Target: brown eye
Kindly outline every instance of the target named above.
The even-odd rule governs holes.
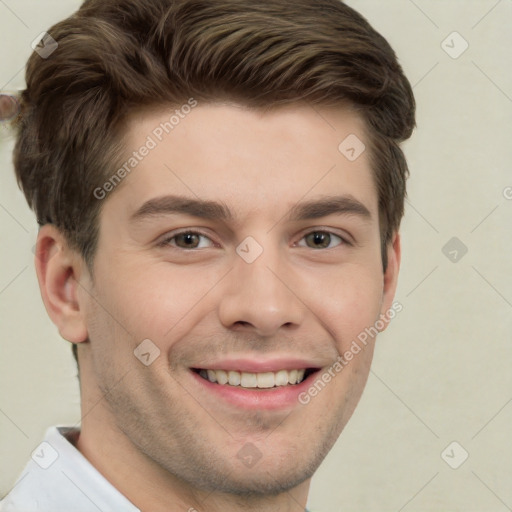
[[[200,249],[212,247],[213,244],[209,237],[199,232],[187,231],[186,232],[178,233],[168,237],[159,244],[161,246],[171,246],[180,249]]]
[[[178,247],[185,248],[197,248],[200,241],[200,235],[193,233],[182,233],[174,237],[175,243]]]
[[[303,240],[305,240],[307,247],[317,249],[322,249],[331,248],[331,243],[338,242],[334,245],[339,245],[344,242],[342,238],[329,232],[323,231],[314,231],[304,236]]]

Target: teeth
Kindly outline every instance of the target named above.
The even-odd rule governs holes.
[[[240,385],[243,387],[247,388],[251,388],[258,387],[257,384],[257,375],[253,373],[242,372],[241,376],[241,380]]]
[[[255,376],[257,376],[257,387],[260,388],[270,388],[274,387],[275,383],[275,380],[274,373],[270,372],[265,372],[267,373],[259,373]]]
[[[228,373],[222,370],[218,370],[214,373],[216,374],[216,379],[219,384],[223,385],[228,383]]]
[[[241,376],[239,372],[233,371],[229,371],[228,375],[228,379],[229,385],[233,386],[237,386],[240,385],[241,381]]]
[[[275,385],[278,386],[283,386],[288,384],[288,372],[285,370],[281,370],[276,373],[274,377]]]
[[[228,384],[231,386],[238,386],[246,388],[255,388],[266,389],[270,388],[296,384],[300,383],[304,379],[305,369],[286,371],[288,370],[281,370],[277,372],[267,372],[257,373],[217,370],[212,370],[202,370],[199,372],[202,377],[213,383],[218,383],[222,385]]]

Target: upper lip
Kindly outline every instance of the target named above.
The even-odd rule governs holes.
[[[283,370],[317,369],[323,366],[312,360],[292,358],[256,359],[250,359],[243,358],[239,359],[232,359],[216,360],[203,365],[192,367],[195,369],[235,371],[252,373],[275,372]]]

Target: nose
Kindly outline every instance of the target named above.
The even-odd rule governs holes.
[[[240,331],[244,330],[266,338],[274,335],[282,328],[292,330],[302,323],[305,312],[305,306],[300,297],[297,289],[297,280],[293,278],[292,273],[278,255],[270,256],[269,251],[265,251],[255,262],[249,263],[236,256],[233,269],[228,275],[222,293],[219,309],[220,322],[228,329]]]

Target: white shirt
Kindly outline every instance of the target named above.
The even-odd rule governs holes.
[[[78,430],[64,427],[52,427],[47,430],[44,440],[34,451],[30,460],[11,491],[0,503],[0,512],[141,512],[137,508],[98,472],[73,444],[73,440],[77,438]]]

